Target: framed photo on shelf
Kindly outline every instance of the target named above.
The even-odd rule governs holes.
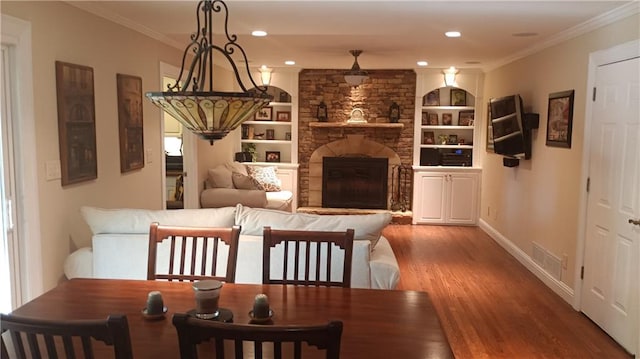
[[[436,113],[429,113],[428,124],[431,125],[439,125],[438,114]]]
[[[448,136],[448,144],[458,144],[458,139],[457,135],[453,134]]]
[[[454,88],[453,87],[450,91],[450,105],[453,106],[466,106],[466,91],[462,89]]]
[[[430,114],[426,112],[422,112],[422,118],[421,123],[424,127],[424,125],[429,125],[429,116]]]
[[[266,151],[265,154],[265,158],[266,162],[280,162],[280,151]]]
[[[281,91],[279,94],[279,102],[283,103],[287,103],[291,102],[291,101],[290,97],[288,93],[284,91]]]
[[[550,94],[548,104],[548,116],[546,146],[571,148],[571,144],[573,113],[574,90],[569,90]]]
[[[424,133],[424,137],[423,142],[425,144],[435,144],[435,135],[433,131],[428,131]]]
[[[452,125],[452,113],[443,113],[442,116],[442,125],[448,126],[446,125]]]
[[[266,139],[269,140],[274,140],[275,138],[275,130],[273,129],[266,129]]]
[[[276,114],[276,121],[285,122],[290,122],[291,120],[291,112],[289,111],[278,111]]]
[[[426,94],[423,98],[423,106],[440,106],[440,102],[439,89],[436,89]]]
[[[255,114],[255,120],[260,121],[271,121],[272,119],[272,115],[273,109],[270,107],[265,107],[261,109]]]
[[[458,125],[461,126],[473,126],[474,122],[474,111],[472,110],[464,110],[459,112]]]
[[[291,141],[290,140],[292,139],[291,132],[286,132],[285,135],[285,140]]]

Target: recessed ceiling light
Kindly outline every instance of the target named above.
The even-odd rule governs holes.
[[[461,35],[461,33],[457,31],[449,31],[445,33],[445,36],[452,38],[460,37]]]
[[[428,65],[428,62],[426,61],[418,61],[417,64],[419,66],[424,67]]]
[[[292,60],[288,60],[284,62],[287,65],[291,65],[289,66],[295,65],[296,62]]]
[[[253,32],[252,30],[252,35],[258,37],[262,37],[267,36],[267,32],[263,30],[254,30]]]

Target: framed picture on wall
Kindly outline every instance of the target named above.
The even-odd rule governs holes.
[[[142,79],[139,77],[120,74],[116,74],[117,84],[118,113],[119,123],[120,161],[121,173],[143,168],[144,164],[143,120],[142,107]]]
[[[440,106],[440,98],[439,89],[436,89],[426,94],[423,98],[423,106]]]
[[[97,179],[96,129],[95,120],[94,79],[92,68],[85,66],[56,61],[55,65],[56,71],[56,86],[58,117],[58,128],[61,169],[61,182],[63,186],[90,180]]]
[[[466,91],[462,89],[452,88],[450,92],[450,105],[453,106],[466,106]]]
[[[548,114],[546,146],[571,148],[571,144],[573,113],[574,90],[569,90],[550,94],[548,104]]]
[[[474,111],[472,110],[465,110],[459,112],[458,125],[461,126],[473,126],[474,122]]]

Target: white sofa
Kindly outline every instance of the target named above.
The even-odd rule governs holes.
[[[337,231],[353,228],[355,232],[352,265],[352,287],[361,288],[394,289],[399,281],[399,267],[389,242],[380,233],[391,220],[391,214],[351,215],[317,215],[292,213],[273,210],[252,208],[238,205],[234,207],[174,210],[108,209],[85,207],[81,208],[82,215],[92,231],[92,248],[82,248],[69,255],[65,263],[65,275],[69,278],[80,277],[134,279],[146,279],[149,224],[155,221],[168,225],[197,226],[224,226],[241,225],[236,276],[236,283],[262,283],[262,229],[268,225],[275,229],[296,229]],[[169,249],[160,247],[158,256]],[[341,256],[332,255],[333,260],[341,260]],[[337,264],[338,271],[343,270]]]

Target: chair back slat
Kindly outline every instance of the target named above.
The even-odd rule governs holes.
[[[215,279],[230,283],[234,282],[235,278],[239,237],[241,228],[237,226],[229,227],[191,227],[162,225],[155,222],[150,225],[148,251],[147,279],[151,280],[186,281],[193,281],[205,279]],[[222,248],[228,248],[226,268],[218,272],[218,264],[225,264],[219,259]],[[160,248],[166,249],[167,245],[164,240],[168,240],[168,264],[163,255],[159,255]]]
[[[263,284],[288,284],[305,285],[350,287],[354,230],[350,228],[343,232],[292,230],[276,230],[266,226],[263,232]],[[275,273],[277,266],[272,267],[272,259],[276,246],[281,246],[283,254],[281,275],[281,279],[272,277],[272,272]],[[334,268],[334,249],[338,255],[341,249],[344,256],[342,266],[342,278],[333,278],[332,274],[340,268]]]
[[[302,344],[306,343],[309,347],[326,352],[325,359],[338,359],[340,355],[341,338],[343,326],[342,321],[332,321],[322,325],[296,326],[260,325],[227,323],[198,319],[183,313],[175,313],[172,320],[178,334],[181,358],[198,359],[198,353],[197,346],[213,342],[215,346],[216,358],[220,359],[225,358],[224,341],[232,342],[234,354],[228,358],[244,358],[244,343],[253,343],[254,358],[262,358],[268,348],[273,347],[273,358],[282,358],[285,344],[292,347],[295,359],[302,359]]]
[[[86,359],[94,358],[93,341],[99,341],[113,348],[113,357],[117,359],[129,359],[133,358],[128,322],[125,315],[112,315],[103,320],[90,320],[56,321],[22,317],[4,314],[0,314],[0,321],[1,333],[9,332],[9,336],[3,335],[1,339],[2,343],[2,357],[14,357],[9,353],[7,348],[13,348],[16,358],[47,358],[54,359],[59,357],[74,358],[79,355]],[[4,343],[11,340],[11,344]],[[46,351],[46,356],[42,354]]]

